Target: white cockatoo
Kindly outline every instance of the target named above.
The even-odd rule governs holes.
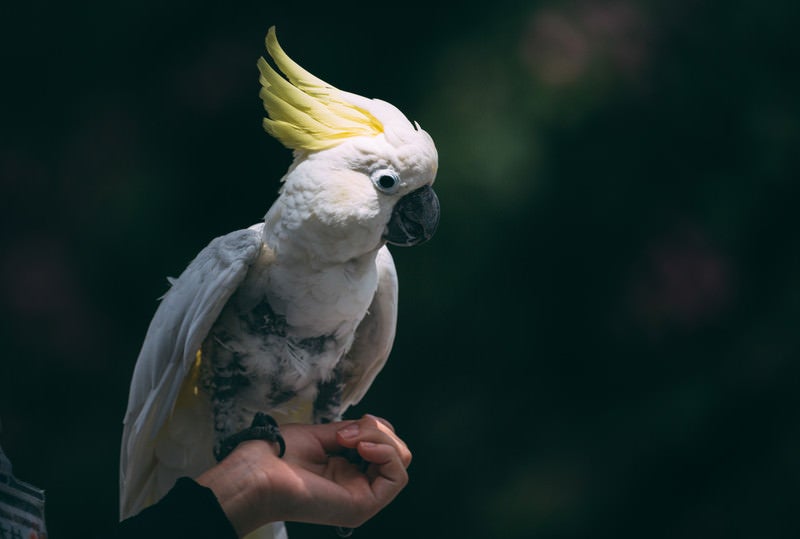
[[[266,131],[295,153],[278,197],[260,224],[216,238],[198,254],[164,296],[148,329],[132,378],[121,446],[121,518],[127,518],[160,499],[181,475],[194,477],[214,465],[222,441],[249,427],[256,412],[271,414],[278,422],[331,422],[362,398],[388,357],[395,334],[398,288],[396,271],[386,244],[415,245],[430,238],[439,222],[439,202],[431,187],[437,171],[438,155],[431,137],[390,103],[341,91],[310,74],[289,58],[278,43],[273,26],[266,37],[267,52],[285,78],[263,58],[258,61]],[[275,537],[285,533],[281,526],[273,527]]]

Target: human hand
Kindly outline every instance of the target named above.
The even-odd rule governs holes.
[[[197,481],[213,490],[240,537],[269,522],[283,520],[353,527],[361,525],[388,504],[408,482],[406,469],[411,462],[411,454],[406,445],[394,432],[389,422],[367,415],[358,420],[316,425],[291,424],[280,427],[287,447],[284,458],[278,458],[275,447],[261,441],[246,442],[237,447],[229,457],[199,477]],[[353,462],[346,455],[348,449],[356,451],[364,462]]]

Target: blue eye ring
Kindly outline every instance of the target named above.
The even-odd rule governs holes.
[[[379,191],[388,194],[393,194],[399,189],[401,182],[398,174],[394,171],[390,169],[382,169],[372,173],[372,179],[373,183]]]

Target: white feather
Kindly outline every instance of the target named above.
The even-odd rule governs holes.
[[[157,457],[155,451],[156,438],[172,411],[180,389],[202,343],[226,302],[244,278],[250,265],[257,259],[262,247],[261,233],[254,230],[241,230],[215,239],[198,254],[164,297],[152,320],[134,370],[124,424],[120,465],[121,511],[122,519],[135,514],[145,506],[157,501],[159,493],[155,490],[156,484]]]
[[[361,400],[388,358],[395,336],[398,307],[398,280],[393,260],[388,249],[384,247],[379,251],[376,261],[378,272],[378,285],[368,312],[355,332],[355,339],[345,360],[345,367],[348,378],[343,397],[343,409],[356,404]]]

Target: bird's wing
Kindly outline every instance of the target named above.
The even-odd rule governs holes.
[[[126,518],[152,502],[153,476],[156,465],[155,442],[159,431],[169,418],[187,374],[195,363],[198,351],[227,301],[245,278],[249,268],[262,252],[263,243],[259,225],[249,229],[237,231],[215,239],[199,253],[164,296],[150,324],[133,373],[123,431],[120,465],[120,504],[122,517]]]
[[[387,360],[394,341],[397,317],[398,281],[394,263],[388,250],[385,246],[379,251],[376,261],[378,272],[378,286],[367,314],[357,328],[354,342],[343,363],[344,387],[342,398],[342,411],[360,401]]]

